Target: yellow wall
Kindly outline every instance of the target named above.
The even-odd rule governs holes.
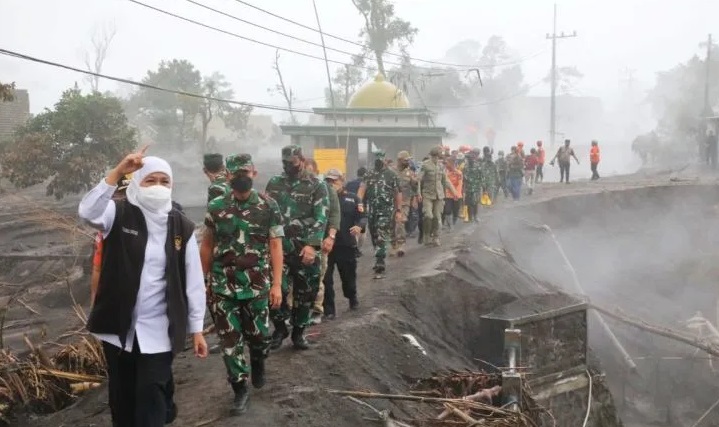
[[[321,149],[315,148],[313,152],[313,158],[317,163],[320,174],[325,174],[328,170],[333,168],[337,169],[345,175],[346,175],[346,149]]]

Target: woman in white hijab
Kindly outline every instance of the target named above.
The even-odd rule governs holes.
[[[173,401],[174,386],[171,367],[174,355],[183,350],[187,334],[193,334],[195,356],[202,358],[207,357],[207,346],[202,333],[206,305],[204,281],[193,223],[172,206],[172,170],[166,161],[157,157],[145,157],[146,146],[142,151],[128,155],[94,188],[86,194],[79,206],[79,216],[103,234],[103,258],[97,295],[87,325],[88,330],[101,340],[108,366],[110,405],[114,427],[160,427],[176,418],[176,408]],[[112,197],[118,181],[126,174],[134,174],[127,188],[127,201],[113,201]]]

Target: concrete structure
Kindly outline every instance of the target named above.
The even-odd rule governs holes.
[[[29,98],[28,90],[18,89],[14,91],[14,100],[7,102],[0,102],[0,142],[11,137],[17,127],[25,124],[30,117]]]
[[[379,74],[373,81],[366,84],[353,95],[346,108],[313,108],[314,115],[307,125],[285,125],[280,127],[284,135],[290,135],[293,143],[301,145],[306,153],[312,153],[314,148],[345,148],[347,153],[347,170],[351,175],[360,165],[359,146],[365,144],[370,154],[372,145],[384,150],[390,158],[394,158],[400,150],[408,150],[420,159],[428,153],[432,146],[440,145],[447,132],[446,128],[434,126],[434,113],[426,109],[411,108],[405,94]],[[368,163],[372,160],[368,154]]]

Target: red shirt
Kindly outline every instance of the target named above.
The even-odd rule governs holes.
[[[532,154],[530,155],[525,157],[524,162],[525,167],[525,171],[534,171],[539,164],[539,159],[536,155]]]

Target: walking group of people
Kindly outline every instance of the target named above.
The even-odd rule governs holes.
[[[375,152],[372,167],[358,171],[358,179],[348,182],[342,173],[334,168],[320,176],[316,163],[295,144],[281,149],[282,173],[270,179],[264,192],[253,187],[258,172],[249,154],[204,156],[204,171],[210,181],[205,226],[200,245],[195,235],[195,226],[172,200],[173,175],[169,163],[157,157],[145,156],[146,148],[124,158],[80,203],[78,215],[99,231],[88,330],[102,341],[109,373],[109,401],[114,427],[158,427],[173,421],[177,413],[171,365],[175,355],[185,348],[187,334],[191,335],[196,356],[203,359],[210,353],[203,334],[206,307],[210,313],[233,395],[231,412],[237,416],[247,411],[251,386],[258,389],[265,385],[265,361],[271,351],[278,350],[289,337],[294,350],[301,351],[312,347],[304,332],[310,324],[336,318],[334,273],[337,269],[350,311],[358,309],[357,262],[366,233],[374,246],[374,277],[381,280],[387,271],[387,256],[403,257],[408,236],[418,229],[420,242],[428,247],[440,246],[441,224],[463,217],[467,222],[477,221],[480,204],[491,204],[501,190],[514,196],[523,179],[542,181],[543,151],[540,144],[525,157],[518,145],[505,157],[501,151],[495,163],[491,149],[463,147],[454,154],[444,147],[434,147],[422,161],[416,163],[409,152],[401,151],[392,167],[384,151]],[[573,154],[568,143],[556,154],[561,166]]]

